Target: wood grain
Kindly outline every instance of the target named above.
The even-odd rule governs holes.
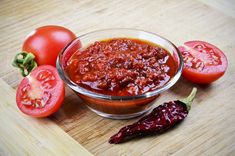
[[[156,1],[146,0],[128,0],[124,1],[118,0],[114,1],[96,0],[76,1],[72,0],[64,1],[4,1],[0,1],[0,66],[2,70],[0,72],[0,77],[10,85],[15,88],[18,84],[21,78],[16,69],[12,68],[10,64],[13,57],[21,48],[22,43],[26,34],[35,28],[42,25],[53,24],[65,26],[74,31],[78,36],[94,30],[107,28],[120,27],[138,28],[157,33],[167,38],[177,45],[179,45],[188,40],[204,40],[216,45],[226,54],[229,62],[229,66],[225,75],[213,84],[206,86],[199,86],[182,79],[171,89],[160,96],[154,105],[158,105],[165,101],[181,98],[187,95],[193,86],[198,87],[199,91],[190,113],[188,117],[184,122],[168,132],[161,135],[153,136],[135,140],[119,145],[111,145],[107,143],[108,138],[113,134],[119,130],[119,128],[136,120],[115,120],[105,119],[96,115],[85,107],[83,103],[70,89],[66,88],[66,97],[63,107],[54,115],[50,119],[58,125],[66,132],[92,153],[96,155],[203,155],[235,155],[235,86],[234,82],[235,76],[235,36],[234,2],[230,0],[223,1],[219,0],[196,1],[186,0],[160,0]]]
[[[47,119],[37,119],[31,118],[22,114],[18,109],[15,103],[15,91],[0,78],[0,97],[1,101],[0,110],[0,126],[1,124],[0,133],[0,144],[1,142],[0,151],[0,155],[40,155],[78,155],[91,156],[91,154],[82,146],[51,121]]]
[[[233,0],[201,0],[199,1],[214,8],[229,16],[234,18],[235,20],[235,1]]]

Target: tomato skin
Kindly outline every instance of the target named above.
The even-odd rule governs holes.
[[[54,113],[60,108],[63,103],[64,98],[65,94],[64,84],[62,80],[61,80],[57,71],[55,67],[48,65],[43,65],[34,69],[30,74],[30,75],[24,78],[19,85],[17,89],[16,98],[16,102],[18,107],[23,113],[33,117],[46,117]],[[47,82],[51,83],[51,87],[42,87],[40,91],[44,92],[42,93],[48,92],[48,94],[50,94],[49,100],[47,102],[43,107],[37,108],[30,105],[27,105],[23,104],[24,96],[27,95],[28,97],[31,91],[32,94],[33,90],[32,89],[34,85],[35,87],[35,82],[31,83],[29,79],[33,78],[38,81],[41,85],[46,82],[47,84]],[[40,81],[39,78],[41,73],[46,73],[44,72],[49,72],[52,74],[49,76],[53,75],[54,79],[49,79],[49,81]],[[24,93],[24,88],[29,88],[29,89],[25,95]],[[41,99],[45,98],[44,93]],[[48,77],[43,78],[47,80]],[[29,100],[33,100],[30,97]]]
[[[211,73],[208,77],[208,73],[201,73],[195,72],[191,70],[188,68],[184,68],[182,74],[184,78],[192,82],[200,84],[208,84],[213,82],[220,78],[220,77],[224,75],[225,72]]]
[[[56,60],[59,52],[61,52],[66,45],[76,38],[76,35],[72,32],[64,27],[52,25],[50,25],[46,26],[40,27],[36,29],[27,36],[22,48],[23,51],[32,53],[35,55],[37,64],[40,66],[41,65],[49,65],[56,66]]]
[[[213,82],[217,80],[224,75],[225,72],[227,68],[228,64],[227,58],[221,50],[215,46],[209,43],[202,41],[189,41],[184,43],[184,46],[182,46],[178,47],[182,54],[185,52],[188,52],[194,56],[192,57],[198,59],[204,63],[204,67],[202,70],[198,70],[194,68],[190,67],[186,65],[186,62],[184,62],[185,65],[182,74],[184,78],[198,84],[208,84]],[[204,46],[204,50],[206,50],[206,55],[199,52],[197,48],[194,48],[198,45],[200,46],[200,45]],[[208,55],[215,55],[215,58],[217,58],[216,62],[213,57],[209,58],[205,57]],[[210,59],[217,63],[208,64],[207,61]],[[208,49],[213,50],[212,52],[208,51]],[[183,56],[186,60],[188,59],[185,58],[189,56]]]

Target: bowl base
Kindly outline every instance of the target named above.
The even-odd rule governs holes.
[[[151,110],[152,107],[148,107],[150,108],[144,110],[140,112],[129,114],[110,114],[102,112],[95,110],[92,108],[88,106],[87,106],[90,110],[94,112],[98,115],[106,118],[113,119],[129,119],[134,118],[146,113]]]

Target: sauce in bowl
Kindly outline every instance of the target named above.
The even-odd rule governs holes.
[[[129,96],[143,94],[147,92],[152,91],[165,85],[176,73],[176,67],[174,59],[168,51],[161,47],[153,43],[139,39],[125,38],[113,38],[105,40],[98,41],[90,45],[82,51],[78,51],[73,54],[68,61],[65,69],[68,75],[73,82],[86,89],[94,92],[108,95],[121,96]]]

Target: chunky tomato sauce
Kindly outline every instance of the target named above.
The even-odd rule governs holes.
[[[143,40],[127,38],[116,38],[96,42],[87,47],[85,50],[74,53],[67,63],[66,70],[71,80],[80,86],[94,92],[110,95],[122,96],[126,96],[142,94],[156,89],[166,84],[174,75],[176,71],[176,67],[172,56],[164,49],[157,45]]]

